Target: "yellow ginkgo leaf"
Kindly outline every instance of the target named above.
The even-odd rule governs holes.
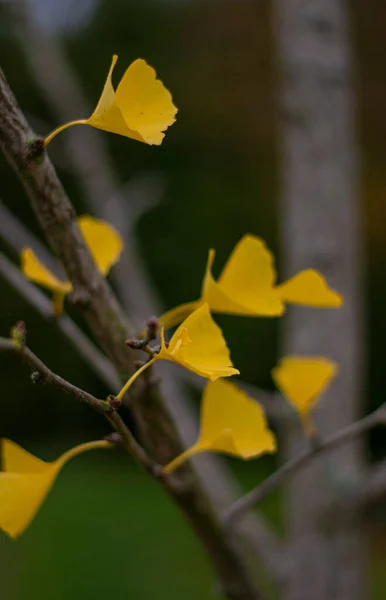
[[[112,266],[117,263],[123,250],[124,245],[121,237],[112,225],[106,222],[87,215],[84,215],[78,218],[78,224],[100,273],[104,276],[108,274]]]
[[[209,381],[203,395],[200,421],[201,425],[198,440],[193,446],[177,457],[163,469],[169,474],[194,454],[207,451],[224,453],[239,457],[245,460],[269,453],[275,452],[277,448],[275,436],[268,426],[264,412],[260,405],[230,382],[220,379],[214,383]]]
[[[177,110],[173,103],[170,92],[166,89],[161,81],[157,79],[155,71],[142,59],[135,60],[127,69],[115,92],[112,83],[112,75],[118,56],[114,55],[104,88],[96,108],[91,116],[87,119],[76,120],[65,124],[54,131],[45,140],[46,146],[58,133],[71,126],[81,124],[89,125],[102,130],[118,134],[152,145],[161,145],[166,129],[175,122],[175,117]]]
[[[165,344],[163,328],[161,331],[161,350],[153,358],[140,368],[128,381],[116,397],[121,400],[129,388],[141,373],[157,360],[165,360],[177,363],[199,375],[214,381],[221,377],[229,377],[240,372],[233,367],[228,348],[222,334],[221,330],[211,317],[208,305],[204,304],[192,313],[175,332],[171,339],[169,344]]]
[[[309,269],[299,273],[285,282],[277,286],[276,289],[280,297],[283,302],[319,308],[328,307],[339,307],[343,304],[343,299],[341,295],[327,286],[327,284],[323,276],[315,270]]]
[[[247,234],[236,245],[217,281],[213,277],[211,270],[215,254],[214,250],[210,250],[206,271],[202,285],[201,298],[197,301],[183,304],[167,312],[160,317],[160,322],[167,328],[172,327],[180,322],[181,316],[185,317],[193,310],[205,302],[209,304],[210,309],[217,313],[225,313],[243,316],[254,316],[273,317],[282,315],[285,309],[285,302],[315,307],[339,307],[342,303],[342,297],[336,292],[330,289],[322,275],[314,270],[303,271],[288,281],[276,286],[277,277],[272,254],[260,238]]]
[[[250,235],[245,235],[235,247],[224,268],[217,282],[212,278],[211,269],[214,258],[214,250],[210,253],[202,290],[202,297],[207,301],[214,312],[224,312],[242,315],[280,316],[284,310],[284,306],[274,288],[276,273],[273,266],[273,255],[266,247],[264,242],[260,239]]]
[[[288,356],[281,359],[277,367],[272,370],[272,376],[276,385],[287,399],[299,415],[303,425],[308,433],[312,432],[312,427],[309,415],[312,409],[316,404],[322,394],[336,375],[338,370],[338,365],[334,362],[327,358],[321,357],[312,357]]]
[[[31,248],[26,248],[22,250],[21,257],[21,269],[26,278],[54,292],[65,294],[71,293],[72,289],[71,283],[67,281],[62,281],[59,279],[44,266],[39,260]]]
[[[96,219],[87,215],[78,218],[78,224],[83,235],[86,243],[101,274],[106,276],[113,265],[118,261],[123,248],[123,243],[121,238],[117,231],[109,224],[102,220]],[[60,316],[63,310],[63,305],[64,297],[72,292],[73,288],[71,282],[67,281],[61,281],[42,264],[30,248],[25,248],[21,254],[21,269],[26,278],[48,289],[53,292],[53,300],[54,312],[56,316]]]
[[[35,457],[11,441],[4,439],[2,443],[2,452],[3,470],[0,474],[0,528],[13,538],[17,538],[29,526],[54,483],[59,472],[66,462],[76,455],[92,449],[113,447],[108,441],[98,441],[82,444],[65,453],[54,462],[46,463]]]
[[[190,315],[176,331],[172,337],[167,348],[163,339],[159,358],[175,362],[200,375],[214,381],[220,377],[227,377],[240,372],[233,368],[228,349],[220,328],[211,317],[208,304],[204,304]]]

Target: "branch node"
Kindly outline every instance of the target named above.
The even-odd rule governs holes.
[[[11,339],[15,346],[17,350],[21,351],[26,344],[27,330],[24,321],[19,320],[12,328],[10,334]]]
[[[113,395],[109,395],[107,398],[107,402],[109,403],[109,408],[110,406],[111,411],[115,412],[119,410],[122,405],[122,400]]]
[[[78,307],[82,309],[86,309],[90,306],[91,302],[91,294],[86,290],[81,288],[73,291],[69,298],[71,304]]]
[[[27,139],[26,148],[27,146],[26,156],[27,162],[33,162],[38,165],[42,164],[43,160],[44,160],[45,150],[44,138],[38,137],[31,137]]]
[[[124,448],[124,442],[123,438],[121,434],[117,432],[111,432],[111,433],[105,436],[104,439],[114,444],[119,447]]]
[[[42,373],[38,371],[33,371],[31,374],[31,380],[33,384],[37,384],[41,382],[42,381],[44,377]]]

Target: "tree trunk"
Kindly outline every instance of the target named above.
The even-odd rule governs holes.
[[[317,310],[292,307],[285,318],[283,354],[327,355],[340,364],[340,375],[325,395],[315,413],[318,430],[324,436],[357,419],[361,412],[363,362],[362,357],[361,240],[357,172],[357,150],[355,136],[351,63],[346,6],[343,0],[276,0],[275,19],[279,65],[281,70],[280,111],[280,128],[283,174],[280,212],[283,276],[288,277],[305,268],[316,268],[325,275],[330,285],[342,293],[345,300],[343,309]],[[332,508],[357,482],[363,465],[363,448],[360,440],[334,452],[330,459],[323,459],[297,474],[288,487],[286,501],[288,534],[291,546],[290,553],[292,563],[284,597],[288,600],[360,600],[365,598],[363,581],[364,575],[363,542],[360,524],[344,511],[334,520]],[[286,459],[296,454],[306,442],[298,426],[291,428],[284,431]]]

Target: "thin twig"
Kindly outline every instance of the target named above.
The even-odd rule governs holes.
[[[55,326],[65,337],[78,353],[87,363],[93,371],[112,393],[118,392],[121,386],[119,377],[112,364],[88,338],[70,317],[64,314],[59,319],[52,316],[52,305],[48,298],[36,287],[26,280],[20,271],[4,255],[0,253],[0,276],[4,278],[23,298],[27,302],[46,320]]]
[[[6,350],[16,352],[25,360],[33,372],[37,372],[40,378],[39,382],[53,386],[68,394],[73,396],[79,401],[91,407],[99,413],[105,416],[115,430],[122,438],[123,445],[128,452],[141,464],[149,471],[154,474],[162,469],[156,466],[144,450],[138,443],[117,412],[107,410],[105,402],[95,397],[91,394],[72,384],[60,376],[51,371],[47,365],[25,345],[19,347],[11,340],[4,338],[0,338],[0,351]]]
[[[296,457],[286,463],[252,491],[238,500],[225,511],[223,515],[223,521],[228,524],[232,524],[246,512],[262,500],[276,487],[313,460],[318,456],[335,447],[342,445],[348,441],[360,436],[370,429],[380,425],[386,425],[386,403],[372,413],[354,423],[349,425],[341,430],[307,449],[302,452]]]
[[[384,459],[373,466],[367,473],[365,485],[361,487],[359,496],[356,500],[356,504],[359,508],[366,509],[385,500],[386,496],[386,460]]]
[[[11,340],[4,338],[0,338],[0,350],[15,350],[15,345]]]

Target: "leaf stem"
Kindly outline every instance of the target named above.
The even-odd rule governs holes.
[[[87,124],[88,120],[86,119],[79,119],[81,120],[76,120],[68,122],[62,125],[53,131],[45,138],[44,142],[44,146],[47,147],[48,145],[52,140],[58,134],[64,130],[74,125]]]
[[[187,460],[191,457],[198,452],[196,445],[190,448],[189,448],[180,454],[165,466],[162,469],[164,473],[170,474],[178,468]]]
[[[157,360],[158,356],[159,355],[157,355],[147,362],[134,373],[129,379],[118,394],[117,393],[116,397],[118,400],[122,400],[122,399],[135,380],[150,366]]]

